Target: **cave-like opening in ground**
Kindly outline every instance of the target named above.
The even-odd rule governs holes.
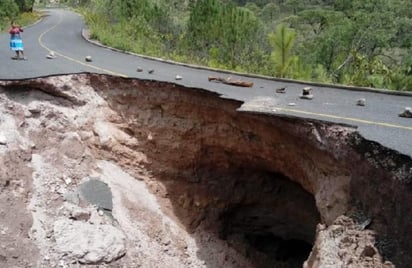
[[[166,204],[164,208],[170,218],[179,222],[195,239],[196,251],[185,252],[186,246],[178,247],[186,254],[195,254],[202,267],[301,267],[313,247],[313,251],[306,264],[310,267],[341,263],[361,267],[393,267],[379,265],[385,261],[379,258],[381,253],[399,267],[409,267],[412,257],[408,253],[412,247],[410,236],[412,221],[409,213],[411,201],[411,158],[383,147],[378,143],[366,140],[350,127],[326,122],[238,109],[241,102],[220,98],[215,94],[199,89],[190,89],[170,83],[87,74],[72,77],[69,84],[66,78],[42,78],[30,81],[30,89],[25,89],[27,81],[6,82],[6,94],[10,100],[28,107],[23,109],[17,105],[4,102],[6,120],[11,112],[15,113],[16,122],[23,134],[31,119],[42,119],[33,131],[26,133],[36,143],[31,143],[31,152],[38,153],[52,141],[56,144],[61,142],[63,134],[52,140],[60,128],[78,132],[79,139],[100,158],[116,162],[137,178],[143,177],[155,194]],[[247,262],[232,262],[237,256],[232,249],[250,260],[251,265],[241,265]],[[89,104],[80,114],[85,118],[67,116],[64,112],[84,109]],[[64,107],[66,111],[44,108],[44,104]],[[40,105],[32,104],[32,96],[39,100]],[[24,156],[24,161],[30,161],[31,156]],[[93,161],[82,157],[82,162]],[[168,246],[170,242],[159,241]],[[315,226],[320,223],[318,233]]]
[[[333,173],[336,166],[331,156],[313,145],[318,141],[302,139],[316,127],[315,123],[303,124],[296,128],[296,119],[273,118],[267,115],[257,115],[237,112],[241,102],[222,99],[211,93],[200,89],[192,90],[166,83],[151,84],[147,81],[135,80],[131,81],[117,80],[116,86],[101,79],[91,79],[92,85],[124,120],[122,126],[139,141],[139,150],[144,153],[148,160],[145,166],[165,190],[178,220],[191,232],[205,231],[220,239],[249,260],[253,267],[300,267],[307,258],[314,242],[317,224],[321,221],[313,192],[315,187],[310,178]],[[199,251],[197,255],[210,267],[216,267],[221,264],[212,259],[217,256],[212,254],[207,241],[198,238]],[[113,157],[112,151],[108,157]]]
[[[299,185],[281,174],[249,168],[235,168],[231,170],[221,171],[218,167],[210,167],[197,169],[197,182],[188,184],[188,192],[193,193],[193,199],[200,199],[217,200],[208,204],[203,212],[203,218],[207,223],[208,228],[215,231],[219,238],[225,241],[238,252],[250,260],[254,267],[301,267],[310,254],[316,233],[316,226],[320,221],[320,216],[316,206],[314,197]]]

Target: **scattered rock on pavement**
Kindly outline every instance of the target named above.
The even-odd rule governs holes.
[[[401,117],[410,118],[412,118],[412,108],[410,107],[405,107],[404,111],[398,115]]]
[[[280,87],[282,88],[277,88],[276,91],[276,93],[286,93],[286,88],[288,87]]]
[[[182,80],[182,76],[178,75],[176,75],[175,80]]]
[[[356,105],[359,106],[365,106],[366,104],[366,99],[365,98],[361,98],[357,100]]]
[[[89,55],[85,57],[85,61],[88,62],[92,62],[92,57]]]
[[[148,70],[148,72],[149,74],[153,74],[154,73],[154,69],[152,69]]]
[[[313,97],[312,88],[310,87],[304,87],[302,90],[302,95],[300,95],[301,100],[302,99],[306,99],[310,100],[314,98]]]
[[[143,70],[143,68],[141,67],[137,67],[136,71],[138,72],[142,72]]]
[[[56,56],[54,51],[50,51],[48,55],[45,57],[48,59],[53,59],[57,57],[58,56]]]

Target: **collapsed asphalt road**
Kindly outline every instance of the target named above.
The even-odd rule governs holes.
[[[169,63],[159,60],[152,60],[134,55],[118,52],[91,44],[83,38],[82,31],[85,27],[80,16],[70,11],[64,10],[47,10],[44,19],[38,23],[26,29],[23,36],[25,44],[28,61],[14,61],[10,60],[11,53],[8,49],[8,34],[0,35],[0,63],[0,79],[20,79],[59,74],[86,72],[106,73],[115,75],[174,82],[190,87],[206,89],[221,94],[223,98],[227,98],[244,101],[244,108],[266,113],[273,113],[354,125],[364,137],[407,155],[412,156],[412,119],[398,117],[405,107],[412,106],[412,95],[405,95],[382,94],[373,91],[336,89],[326,86],[312,85],[314,96],[313,100],[301,100],[299,96],[303,87],[308,85],[297,82],[276,81],[268,79],[241,76],[236,74],[230,74],[235,79],[240,79],[254,83],[253,88],[242,88],[208,81],[208,76],[218,76],[227,77],[229,74],[198,68]],[[275,94],[275,88],[287,86],[286,94]],[[356,106],[356,101],[361,98],[366,98],[366,106]],[[55,52],[56,58],[51,60],[46,58],[50,51]],[[85,62],[86,55],[92,56],[93,62]],[[182,76],[183,80],[175,81],[176,75]],[[135,72],[138,66],[143,68],[143,72]],[[151,75],[146,71],[155,70]]]
[[[242,76],[203,69],[168,63],[160,60],[152,60],[129,54],[121,53],[94,45],[86,41],[83,37],[82,31],[85,27],[80,16],[70,11],[64,10],[48,10],[43,20],[27,29],[24,33],[24,38],[28,60],[23,62],[10,60],[10,52],[7,47],[8,37],[6,33],[0,36],[0,41],[3,45],[0,49],[0,79],[21,79],[56,74],[87,72],[108,73],[114,75],[173,82],[187,86],[205,89],[219,93],[222,97],[244,101],[246,108],[262,112],[275,113],[323,120],[354,125],[358,127],[360,132],[365,138],[376,141],[388,147],[408,155],[412,155],[412,119],[398,117],[405,107],[412,106],[412,95],[396,95],[382,94],[370,91],[346,90],[312,85],[314,96],[313,100],[300,100],[299,96],[305,84]],[[225,77],[230,75],[234,78],[255,83],[252,88],[241,88],[228,85],[212,83],[207,80],[208,76],[218,76]],[[287,94],[276,94],[274,89],[287,86]],[[361,98],[366,98],[366,107],[356,106],[356,101]],[[55,52],[56,58],[52,60],[45,58],[50,51]],[[92,56],[93,62],[87,62],[83,59],[88,55]],[[180,75],[183,79],[175,82],[176,75]],[[142,72],[135,72],[140,65]],[[147,70],[155,70],[151,75]]]

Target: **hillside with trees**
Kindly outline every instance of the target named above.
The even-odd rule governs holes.
[[[412,90],[412,1],[408,0],[249,0],[155,0],[60,0],[82,10],[92,35],[103,43],[125,50],[143,54],[214,67],[278,77],[400,90]],[[9,2],[14,0],[3,0],[2,3]]]
[[[33,12],[34,5],[36,0],[0,0],[0,31],[7,30],[10,25],[11,21],[15,21],[22,25],[25,25],[31,23],[37,19],[38,19],[38,14]]]

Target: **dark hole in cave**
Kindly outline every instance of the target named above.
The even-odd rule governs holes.
[[[274,235],[270,233],[263,234],[245,234],[245,239],[252,247],[268,256],[271,259],[278,261],[286,262],[291,261],[299,263],[302,263],[306,260],[310,253],[312,248],[312,245],[302,240],[294,239],[286,240]]]
[[[313,196],[302,188],[299,184],[293,182],[281,174],[255,171],[243,172],[243,176],[230,176],[232,179],[236,177],[237,182],[235,186],[231,188],[229,196],[236,196],[240,194],[243,198],[234,200],[228,197],[226,210],[220,213],[218,221],[220,226],[219,236],[224,239],[235,249],[251,260],[255,267],[302,267],[303,262],[307,259],[311,251],[315,236],[316,226],[320,219]]]

